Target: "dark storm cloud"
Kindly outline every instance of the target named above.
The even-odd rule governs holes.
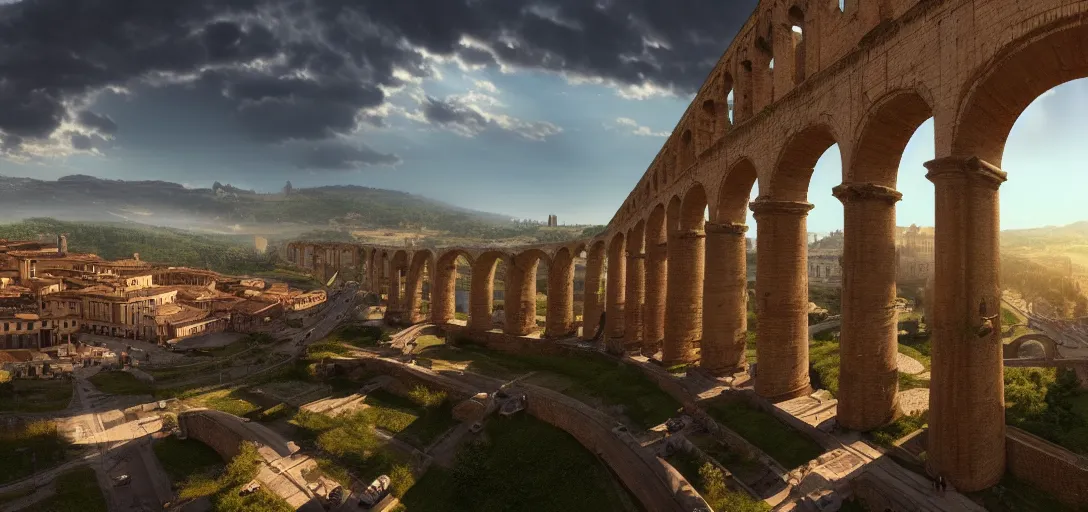
[[[86,135],[78,133],[70,133],[69,136],[73,148],[80,150],[88,150],[92,149],[93,145],[90,137]]]
[[[426,119],[433,123],[443,125],[457,125],[463,127],[472,132],[478,132],[486,126],[487,120],[479,113],[463,105],[453,101],[443,101],[429,96],[424,102],[422,111]]]
[[[400,159],[394,155],[380,153],[366,146],[355,146],[340,142],[326,142],[320,144],[304,147],[297,152],[296,165],[299,169],[312,170],[347,170],[356,169],[363,166],[380,165],[393,165],[399,163]]]
[[[321,140],[353,132],[360,122],[382,126],[382,116],[366,111],[386,101],[379,87],[403,85],[393,72],[399,68],[418,78],[430,75],[423,52],[452,57],[470,65],[504,65],[577,74],[627,85],[652,84],[687,94],[696,90],[756,1],[692,0],[679,7],[671,0],[189,0],[162,1],[110,0],[75,2],[68,0],[26,0],[0,6],[0,131],[8,137],[46,138],[70,118],[104,134],[117,130],[110,119],[78,111],[90,95],[109,86],[127,87],[151,80],[163,87],[203,85],[230,99],[241,125],[258,141]],[[430,99],[424,106],[425,117],[439,123],[460,123],[468,127],[483,120],[478,112]],[[484,48],[461,46],[466,37]]]
[[[118,128],[115,122],[109,117],[104,115],[100,115],[90,111],[85,110],[79,112],[77,116],[77,121],[84,126],[95,129],[101,133],[106,134],[113,134],[117,132]]]

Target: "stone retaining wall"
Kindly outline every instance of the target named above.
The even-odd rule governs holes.
[[[1076,454],[1066,449],[1015,427],[1007,427],[1006,440],[1006,462],[1008,472],[1020,479],[1070,505],[1080,505],[1088,503],[1088,458]]]

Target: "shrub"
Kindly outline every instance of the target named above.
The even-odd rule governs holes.
[[[402,498],[406,492],[415,484],[415,477],[411,470],[408,466],[401,464],[393,466],[389,474],[390,481],[391,493],[398,498]]]
[[[426,387],[421,385],[416,385],[409,393],[409,399],[413,402],[423,407],[430,408],[438,406],[447,400],[447,393],[443,391],[433,391]]]

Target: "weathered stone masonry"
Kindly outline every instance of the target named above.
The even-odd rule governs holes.
[[[594,337],[602,310],[609,311],[605,338],[652,355],[660,345],[664,363],[697,361],[711,373],[728,372],[745,363],[740,354],[745,271],[738,242],[725,226],[741,223],[754,189],[758,263],[754,307],[758,314],[756,391],[765,398],[780,400],[808,392],[806,225],[812,168],[825,150],[837,143],[842,159],[842,185],[835,190],[846,211],[839,412],[842,426],[866,431],[888,420],[895,411],[895,315],[887,306],[894,293],[893,231],[896,177],[905,146],[920,124],[933,117],[936,159],[926,165],[936,198],[935,297],[928,466],[962,491],[978,490],[998,482],[1006,466],[1000,329],[985,331],[986,323],[999,324],[998,200],[1004,144],[1020,112],[1048,89],[1088,74],[1088,2],[1081,0],[847,0],[841,12],[837,2],[762,0],[730,45],[660,151],[603,232],[589,241],[502,249],[365,247],[356,253],[372,289],[392,288],[396,273],[388,268],[398,252],[429,251],[428,266],[456,251],[473,262],[471,328],[491,329],[490,287],[495,262],[534,250],[550,268],[560,251],[587,257],[583,338]],[[351,258],[332,259],[321,251],[336,245],[299,242],[289,246],[288,257],[325,279]],[[548,335],[565,335],[569,302],[549,299]],[[449,305],[431,308],[433,319],[449,319]],[[521,303],[528,286],[521,286],[510,302]],[[599,295],[603,268],[608,268],[603,297]],[[448,295],[447,280],[434,291]]]

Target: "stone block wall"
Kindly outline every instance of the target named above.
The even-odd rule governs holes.
[[[1013,427],[1007,427],[1006,448],[1006,457],[1007,471],[1017,478],[1026,482],[1065,503],[1072,505],[1082,505],[1088,502],[1088,459],[1038,437]]]

